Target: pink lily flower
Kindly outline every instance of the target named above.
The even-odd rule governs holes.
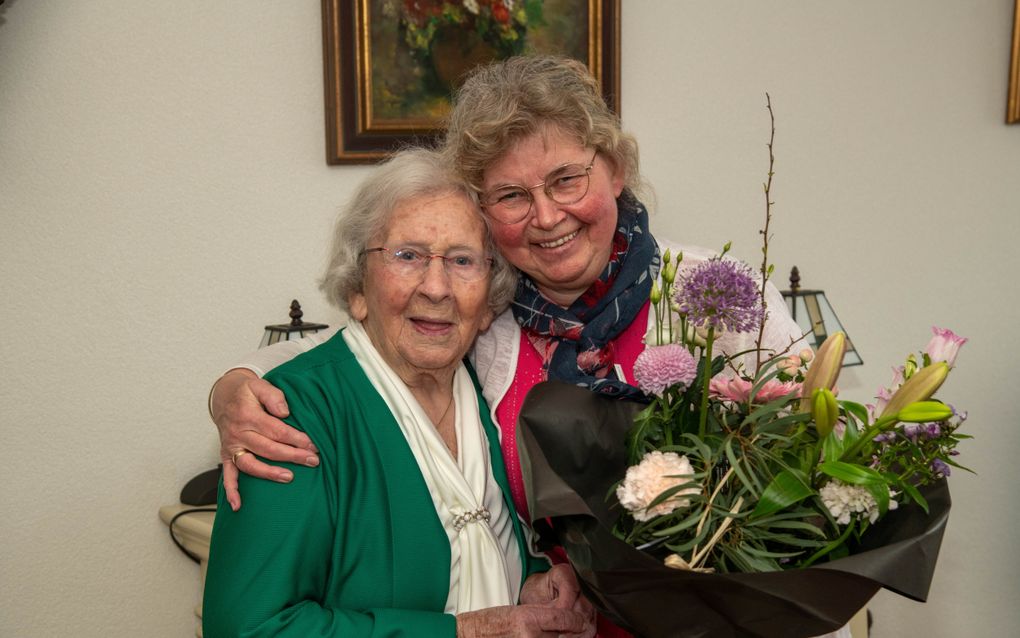
[[[933,336],[926,347],[925,352],[933,362],[945,361],[950,367],[953,367],[958,353],[962,345],[966,343],[969,339],[960,337],[951,330],[947,329],[943,329],[932,326]]]
[[[716,377],[711,380],[709,391],[711,396],[739,403],[748,403],[753,383],[748,379]],[[800,393],[801,385],[795,382],[781,382],[775,379],[770,379],[761,387],[751,403],[758,404],[764,404],[788,395],[792,393]]]

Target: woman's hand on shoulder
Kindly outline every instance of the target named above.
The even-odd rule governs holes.
[[[285,483],[291,481],[293,476],[290,470],[260,462],[255,455],[272,460],[316,467],[319,462],[316,449],[306,434],[291,427],[280,420],[290,413],[282,392],[247,369],[238,368],[228,371],[214,385],[210,403],[210,414],[219,431],[221,443],[220,457],[223,463],[223,481],[227,500],[234,512],[240,508],[241,502],[238,486],[238,470],[256,477]]]
[[[573,610],[539,605],[522,604],[517,606],[496,607],[457,615],[457,638],[554,638],[562,636],[570,638],[592,638],[595,634],[595,622],[593,616],[589,618]]]

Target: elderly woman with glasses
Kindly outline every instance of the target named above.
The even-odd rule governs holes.
[[[322,462],[317,469],[293,465],[291,486],[242,477],[247,506],[236,512],[221,506],[215,523],[203,605],[204,636],[494,636],[593,635],[595,614],[579,593],[572,572],[564,567],[542,572],[549,564],[529,555],[525,532],[513,510],[497,435],[476,380],[462,360],[477,336],[504,309],[514,289],[515,273],[495,251],[473,195],[437,153],[420,150],[401,153],[369,177],[337,222],[331,259],[320,288],[353,320],[329,340],[273,370],[266,378],[284,393],[290,409],[289,421],[315,444]]]
[[[647,210],[638,198],[642,190],[636,139],[620,129],[619,120],[606,106],[597,83],[582,63],[551,56],[513,58],[474,70],[457,93],[444,147],[458,171],[478,194],[499,252],[522,273],[510,309],[495,318],[491,327],[476,342],[471,357],[498,427],[516,510],[526,516],[527,508],[516,445],[517,417],[527,392],[538,383],[551,378],[589,387],[594,392],[625,398],[641,395],[634,383],[633,364],[644,348],[644,334],[655,323],[648,296],[665,250],[683,254],[682,270],[712,258],[712,251],[661,241],[650,234]],[[288,412],[277,390],[255,377],[315,341],[303,345],[294,343],[258,352],[218,381],[210,400],[212,416],[220,430],[223,458],[227,461],[236,450],[251,449],[266,457],[315,464],[314,448],[303,436],[283,427],[275,417]],[[773,353],[786,350],[802,336],[774,285],[765,289],[769,311],[762,346]],[[235,466],[225,462],[224,480],[232,507],[240,507],[240,494],[232,488],[238,470],[277,481],[289,481],[289,475],[244,455]],[[754,348],[755,335],[728,333],[715,342],[724,352],[735,353]],[[613,635],[614,629],[600,628],[600,635]]]

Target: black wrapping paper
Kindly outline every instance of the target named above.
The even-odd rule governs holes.
[[[927,597],[951,503],[945,480],[921,490],[929,504],[930,514],[913,504],[892,511],[864,535],[865,544],[852,548],[851,556],[804,569],[752,574],[703,574],[667,568],[659,559],[638,550],[615,537],[610,531],[621,510],[606,499],[607,492],[626,472],[625,436],[642,404],[601,397],[584,388],[553,381],[538,384],[527,397],[521,411],[517,437],[531,518],[536,529],[564,548],[587,596],[605,614],[640,637],[733,637],[754,636],[791,638],[824,634],[843,626],[882,587],[921,602]]]

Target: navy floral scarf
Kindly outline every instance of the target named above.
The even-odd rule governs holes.
[[[657,277],[660,266],[660,255],[655,241],[649,232],[647,209],[626,189],[617,201],[618,223],[609,260],[599,278],[568,308],[563,308],[545,298],[530,278],[523,274],[512,307],[515,318],[543,359],[543,376],[587,387],[598,393],[624,398],[644,398],[643,394],[618,376],[614,368],[615,356],[612,340],[629,327],[649,298],[653,280]]]

